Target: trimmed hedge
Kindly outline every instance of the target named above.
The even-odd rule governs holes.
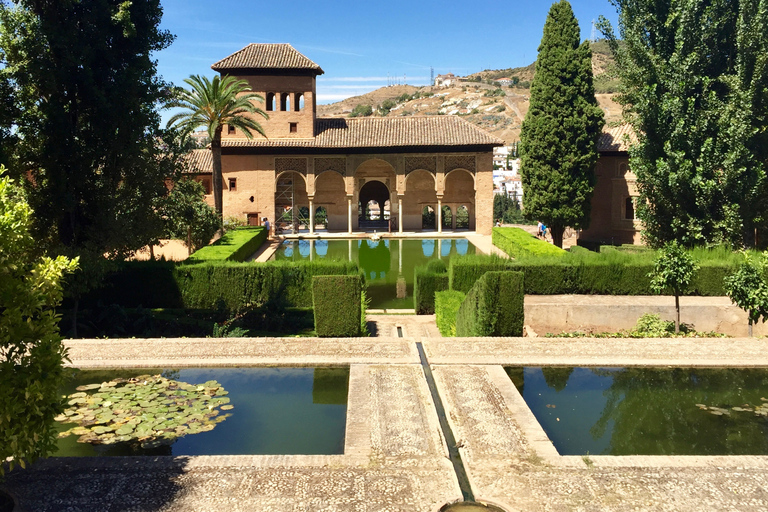
[[[524,295],[523,286],[524,276],[522,272],[500,271],[491,271],[483,275],[475,284],[466,296],[459,309],[456,318],[456,335],[460,337],[491,336],[522,336],[524,317]]]
[[[492,241],[494,245],[509,255],[514,258],[542,256],[563,256],[567,254],[566,251],[534,236],[520,228],[510,228],[494,227],[492,233]]]
[[[447,290],[445,291],[439,291],[435,293],[435,301],[436,323],[439,330],[444,337],[456,337],[456,320],[458,311],[466,295],[461,292],[453,290]]]
[[[495,256],[479,255],[477,254],[451,258],[449,266],[449,277],[450,289],[467,293],[478,279],[484,274],[489,271],[511,270],[513,263],[512,261]]]
[[[215,262],[193,265],[178,265],[168,262],[127,262],[122,264],[119,270],[108,276],[103,286],[83,299],[89,303],[118,304],[124,307],[167,308],[222,309],[238,311],[249,305],[262,304],[277,298],[287,306],[312,307],[312,277],[316,275],[341,275],[358,274],[358,267],[354,262],[317,260],[312,262],[270,262],[257,264],[251,263]]]
[[[447,290],[449,285],[449,278],[447,272],[432,272],[428,266],[415,267],[414,274],[414,307],[417,315],[435,314],[435,292]]]
[[[312,281],[312,290],[315,325],[315,331],[319,337],[355,337],[360,335],[361,319],[361,300],[362,280],[360,275],[335,275],[331,276],[313,276]]]
[[[218,240],[212,244],[202,248],[191,255],[186,261],[191,264],[200,263],[211,261],[229,261],[242,262],[255,253],[262,244],[267,240],[268,234],[266,229],[262,226],[256,227],[243,227],[228,231]]]
[[[522,271],[525,275],[525,293],[539,295],[572,294],[629,295],[653,295],[648,275],[653,269],[653,264],[648,262],[630,263],[603,263],[597,262],[590,264],[583,262],[569,263],[565,261],[558,263],[551,262],[541,263],[532,262],[514,262],[510,269]],[[713,262],[699,262],[700,266],[688,290],[687,295],[711,296],[725,296],[723,284],[725,277],[735,270],[729,265],[720,265]]]

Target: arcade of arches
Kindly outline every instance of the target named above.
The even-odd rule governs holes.
[[[386,155],[279,157],[269,159],[253,155],[224,155],[224,217],[246,214],[249,219],[275,218],[277,225],[314,232],[318,229],[349,233],[374,229],[396,232],[431,230],[438,231],[464,229],[490,234],[492,223],[492,177],[490,155],[484,152],[468,155],[422,154],[415,157],[405,154]],[[236,189],[226,187],[233,177],[237,181]],[[260,165],[275,162],[272,166]]]

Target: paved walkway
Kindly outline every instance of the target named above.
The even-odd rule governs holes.
[[[443,504],[461,497],[418,357],[415,343],[423,343],[476,497],[493,502],[513,511],[582,510],[586,511],[679,510],[768,510],[768,457],[590,457],[588,465],[583,458],[558,455],[503,370],[501,364],[571,364],[768,365],[768,341],[752,339],[645,340],[489,338],[441,339],[413,333],[424,327],[416,317],[413,324],[403,325],[410,338],[300,339],[83,340],[68,342],[73,365],[81,368],[115,366],[350,365],[349,402],[344,456],[241,456],[48,459],[11,474],[6,483],[22,511],[278,511],[435,512]],[[377,319],[384,330],[399,320]]]

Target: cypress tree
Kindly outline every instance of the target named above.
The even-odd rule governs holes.
[[[554,244],[562,248],[562,236],[566,227],[585,228],[589,224],[591,200],[595,181],[594,170],[597,160],[597,141],[604,124],[604,116],[595,99],[589,41],[580,44],[580,28],[570,5],[566,0],[551,5],[545,25],[537,59],[535,75],[531,85],[530,106],[522,126],[521,137],[522,157],[521,174],[525,197],[525,214],[529,219],[542,221],[551,231]]]

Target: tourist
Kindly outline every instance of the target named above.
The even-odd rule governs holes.
[[[537,231],[536,236],[540,238],[544,237],[543,236],[543,231],[542,229],[543,225],[541,221],[538,221],[537,224]]]
[[[270,223],[267,217],[264,217],[263,220],[263,224],[266,229],[267,233],[267,237],[270,238]]]

